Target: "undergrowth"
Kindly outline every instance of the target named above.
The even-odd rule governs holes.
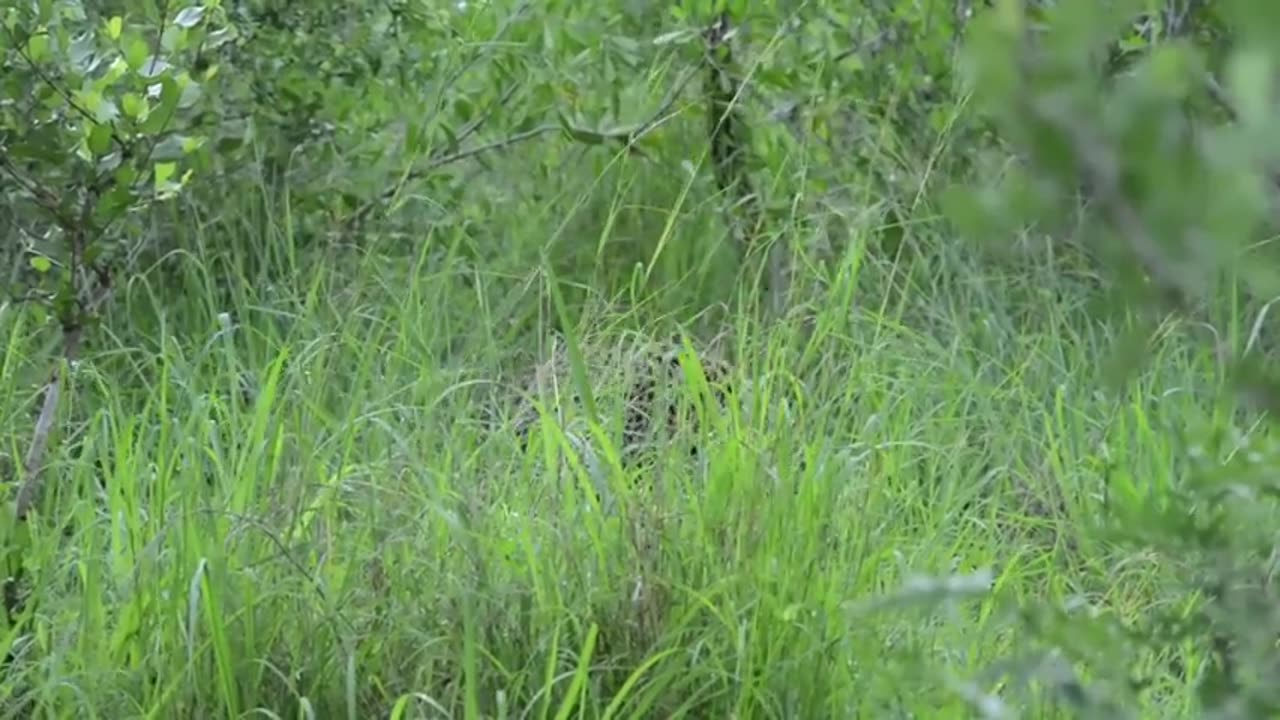
[[[527,328],[510,328],[491,306],[511,285],[442,251],[388,264],[369,251],[340,273],[322,256],[271,284],[237,283],[229,294],[214,253],[184,259],[179,302],[164,301],[144,276],[122,292],[123,331],[103,335],[74,370],[75,403],[53,468],[52,512],[30,527],[34,584],[25,589],[33,630],[18,643],[5,680],[10,716],[189,717],[268,713],[314,717],[566,717],[709,717],[962,716],[1002,685],[991,669],[1041,642],[1016,609],[1024,604],[1081,608],[1081,632],[1099,615],[1139,624],[1152,608],[1177,601],[1164,561],[1120,549],[1101,528],[1114,467],[1133,477],[1169,477],[1172,450],[1165,429],[1223,420],[1213,359],[1172,331],[1158,341],[1150,371],[1117,390],[1100,361],[1112,332],[1084,311],[1088,288],[1071,287],[1047,257],[1004,270],[924,230],[908,240],[935,248],[952,270],[925,292],[904,292],[899,280],[917,273],[911,262],[869,257],[857,236],[833,262],[805,270],[809,297],[772,325],[728,312],[734,389],[724,409],[703,403],[701,422],[643,466],[584,461],[611,441],[602,433],[574,443],[551,419],[524,452],[514,434],[481,418],[501,376],[524,368],[552,325],[571,338],[624,342],[632,328],[668,335],[672,318],[635,309],[597,312],[559,323],[553,307]],[[7,337],[0,388],[14,458],[38,373],[37,332],[8,307],[0,315]],[[1168,668],[1202,662],[1192,645],[1178,657],[1135,656],[1123,670],[1155,678],[1145,712],[1166,717],[1186,713],[1188,680]],[[617,495],[605,504],[592,491],[601,475]],[[526,281],[533,297],[552,280],[545,273]],[[1033,682],[1028,708],[1048,700]],[[1050,292],[1067,302],[1028,302]],[[706,329],[690,325],[690,348]]]

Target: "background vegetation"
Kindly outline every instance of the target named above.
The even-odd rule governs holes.
[[[363,0],[342,5],[251,0],[20,0],[0,11],[0,466],[5,488],[3,717],[1028,717],[1271,717],[1277,712],[1276,507],[1272,302],[1280,293],[1271,239],[1277,213],[1279,6],[1243,0],[866,0],[862,2]],[[612,425],[624,388],[590,361],[673,337],[684,350],[677,387],[699,414],[659,447],[652,464],[624,464]],[[543,411],[527,446],[512,431],[522,406]],[[549,381],[534,368],[559,352],[567,371]]]

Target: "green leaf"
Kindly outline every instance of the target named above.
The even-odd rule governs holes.
[[[474,107],[470,101],[465,97],[458,97],[454,102],[454,111],[460,121],[464,123],[470,121],[474,114]]]
[[[121,99],[121,106],[123,111],[128,118],[136,121],[143,118],[146,114],[148,109],[148,104],[145,99],[135,93],[127,93]]]
[[[158,161],[177,160],[198,150],[206,144],[207,139],[200,136],[188,136],[177,134],[166,137],[155,146],[152,157]]]
[[[652,43],[657,46],[663,46],[671,44],[683,44],[697,38],[698,35],[696,31],[688,29],[681,29],[665,33],[653,39]]]
[[[156,188],[158,189],[163,185],[168,184],[176,171],[177,167],[176,163],[172,162],[157,162],[154,167],[154,175]]]
[[[198,102],[203,95],[203,90],[200,84],[191,79],[189,76],[184,73],[180,78],[182,89],[179,100],[178,107],[185,109],[189,108]]]
[[[66,138],[60,130],[51,124],[46,124],[32,130],[17,138],[17,141],[6,147],[12,158],[30,160],[49,164],[56,167],[68,160]]]
[[[171,162],[165,162],[155,164],[155,189],[156,199],[163,200],[173,197],[185,187],[194,173],[190,170],[186,171],[177,181],[172,179],[177,166]]]
[[[52,268],[52,263],[49,258],[40,255],[30,257],[30,264],[33,269],[42,274],[48,273]]]
[[[170,63],[158,55],[152,55],[144,61],[138,72],[143,77],[148,79],[163,75],[169,71],[172,67]]]
[[[216,49],[234,40],[238,37],[234,27],[224,27],[214,32],[210,33],[206,39],[206,48],[210,50]]]
[[[130,69],[138,71],[147,60],[150,53],[150,49],[144,39],[136,35],[131,37],[125,42],[124,53],[125,59]]]
[[[33,62],[42,62],[48,58],[50,43],[47,32],[42,30],[33,35],[28,41],[27,49],[27,53]]]
[[[77,91],[74,95],[75,101],[91,115],[97,116],[104,102],[104,98],[101,92],[91,87],[84,90]]]
[[[113,16],[106,22],[106,33],[110,40],[115,41],[119,39],[123,31],[123,20],[121,16]]]
[[[115,188],[102,196],[95,209],[95,220],[102,225],[109,224],[121,216],[135,202],[136,198],[129,188],[127,184],[118,184]],[[116,174],[118,183],[120,173]]]
[[[94,35],[86,34],[77,38],[72,42],[68,51],[68,58],[73,69],[79,73],[87,73],[92,71],[98,60],[96,53],[96,47]]]
[[[122,77],[128,71],[129,67],[128,63],[121,57],[117,57],[108,68],[107,72],[99,79],[98,83],[100,87],[108,87],[112,85]]]
[[[186,29],[170,25],[164,29],[161,41],[161,48],[171,55],[182,52],[186,45],[186,40],[189,34]]]
[[[166,76],[159,82],[149,87],[149,93],[153,95],[159,94],[159,105],[154,108],[143,124],[141,129],[143,133],[152,134],[160,132],[171,119],[181,99],[182,91],[177,82],[171,77]]]
[[[152,159],[158,161],[165,161],[178,160],[184,156],[182,144],[182,137],[171,135],[158,142],[152,151]]]
[[[64,0],[64,2],[58,3],[58,8],[61,12],[64,19],[76,22],[82,22],[87,19],[87,15],[81,3],[73,0],[69,1]]]
[[[197,5],[185,8],[175,17],[174,22],[178,27],[185,28],[190,28],[200,23],[205,13],[205,7],[201,5]]]
[[[88,147],[95,157],[101,157],[108,153],[111,147],[112,134],[112,128],[109,124],[103,123],[98,123],[93,126],[89,133],[88,140]]]

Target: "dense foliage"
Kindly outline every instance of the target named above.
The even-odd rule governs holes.
[[[293,3],[270,0],[19,0],[0,9],[0,462],[13,505],[4,524],[4,660],[0,706],[6,716],[240,716],[254,710],[311,717],[707,716],[1266,717],[1277,713],[1276,448],[1270,416],[1280,404],[1270,327],[1280,263],[1269,243],[1280,208],[1280,6],[1244,0],[891,0],[827,2],[477,0]],[[620,463],[585,355],[627,347],[623,328],[676,337],[706,453],[670,452],[642,469]],[[550,336],[565,359],[563,377],[535,378],[541,440],[523,446],[501,430],[505,381],[535,366]],[[731,391],[710,405],[696,346],[712,337],[733,348]],[[551,412],[552,399],[573,395],[582,406]]]

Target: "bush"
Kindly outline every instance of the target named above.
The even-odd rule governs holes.
[[[1176,610],[1152,613],[1137,625],[1119,625],[1095,638],[1096,647],[1078,646],[1076,660],[1114,650],[1117,657],[1168,657],[1189,643],[1211,658],[1201,669],[1175,669],[1196,692],[1204,717],[1260,717],[1276,713],[1280,697],[1264,678],[1275,672],[1280,621],[1267,598],[1273,596],[1275,461],[1270,425],[1278,387],[1259,339],[1269,335],[1266,311],[1279,286],[1276,261],[1262,245],[1275,226],[1277,195],[1276,28],[1275,8],[1253,3],[1170,3],[1154,12],[1143,2],[1090,2],[1031,5],[1004,1],[978,19],[967,44],[966,63],[979,105],[1017,156],[1006,172],[982,190],[957,189],[949,198],[953,217],[972,235],[985,240],[1030,232],[1046,232],[1085,245],[1109,278],[1107,316],[1129,328],[1116,350],[1119,369],[1131,374],[1171,312],[1186,325],[1227,320],[1224,307],[1256,312],[1251,328],[1224,326],[1213,333],[1221,369],[1263,412],[1253,418],[1266,426],[1242,438],[1217,427],[1162,427],[1176,456],[1168,477],[1133,477],[1117,466],[1106,487],[1108,515],[1100,521],[1119,552],[1157,554],[1167,566]],[[1129,698],[1146,684],[1119,664],[1090,678],[1056,681],[1064,698],[1086,713],[1133,707]],[[1060,615],[1054,637],[1079,630],[1082,619]],[[1072,229],[1068,221],[1083,209],[1083,223]]]

